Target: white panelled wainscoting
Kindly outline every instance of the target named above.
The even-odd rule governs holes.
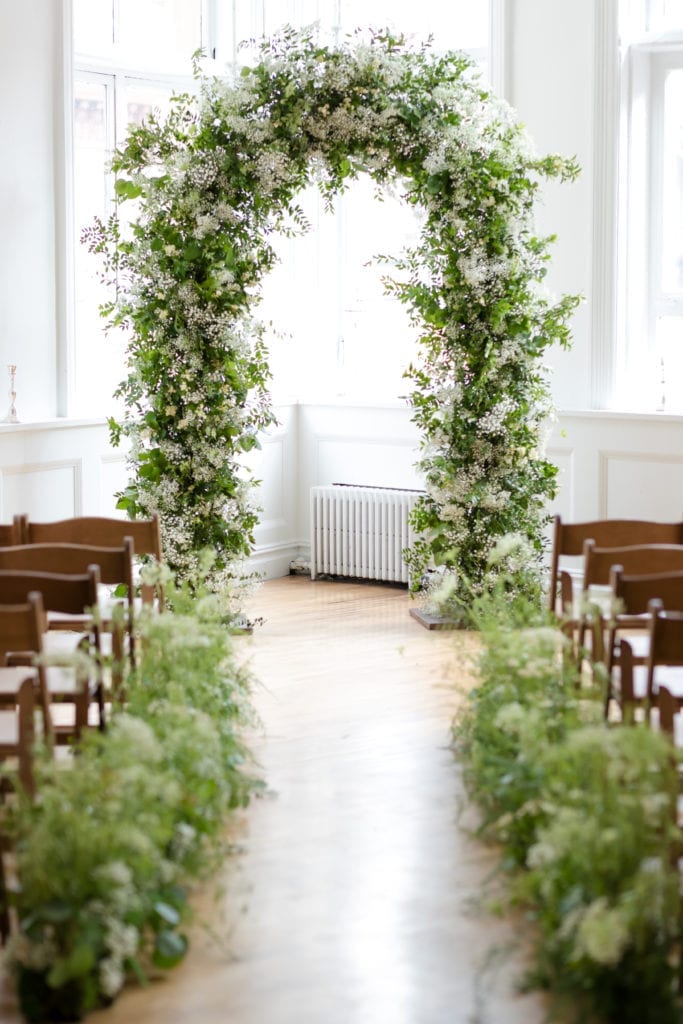
[[[315,485],[344,483],[416,489],[422,485],[413,465],[417,457],[418,434],[410,421],[410,409],[397,403],[377,406],[338,403],[292,403],[277,406],[278,424],[264,433],[261,450],[252,458],[252,470],[259,480],[258,501],[262,509],[252,567],[269,579],[287,575],[292,560],[309,558],[310,488]],[[560,468],[560,491],[553,508],[569,521],[609,517],[622,517],[673,520],[683,517],[683,418],[669,415],[631,415],[603,412],[561,414],[549,440],[548,455]],[[37,424],[0,425],[0,518],[7,523],[15,513],[28,513],[33,519],[46,520],[81,514],[112,514],[115,493],[126,481],[124,453],[109,446],[107,425],[100,421],[55,420]]]
[[[56,419],[40,423],[0,425],[0,516],[3,522],[10,522],[14,514],[25,513],[35,520],[59,519],[79,515],[112,514],[115,492],[125,484],[126,474],[124,453],[109,446],[109,431],[105,422],[98,420],[79,421]]]

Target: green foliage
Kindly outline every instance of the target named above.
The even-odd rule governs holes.
[[[144,980],[149,967],[168,969],[179,963],[187,950],[188,884],[209,872],[226,853],[222,836],[229,811],[246,805],[257,783],[245,770],[249,758],[238,732],[248,718],[248,675],[235,664],[229,632],[221,621],[222,611],[214,594],[193,597],[185,590],[174,596],[175,612],[143,614],[140,620],[140,663],[126,680],[127,706],[112,708],[112,720],[106,732],[87,732],[70,766],[46,760],[41,764],[37,800],[20,800],[10,824],[17,851],[19,933],[12,939],[6,956],[17,974],[19,993],[29,1020],[69,1019],[73,1000],[81,1013],[114,999],[128,974]]]
[[[488,559],[496,540],[514,531],[527,539],[538,578],[547,499],[554,494],[556,469],[543,455],[543,425],[549,411],[548,387],[540,358],[550,345],[568,345],[568,323],[577,300],[567,296],[555,302],[541,291],[553,238],[538,238],[532,218],[542,178],[574,179],[578,170],[574,160],[537,156],[508,106],[484,89],[469,59],[461,53],[435,54],[427,45],[412,51],[401,37],[377,30],[367,43],[351,37],[332,49],[320,44],[312,30],[287,30],[261,43],[252,66],[242,67],[233,80],[201,79],[199,97],[177,96],[166,120],[150,117],[114,156],[117,202],[137,204],[129,230],[122,230],[117,215],[85,232],[91,249],[104,257],[105,275],[116,287],[116,299],[102,311],[111,325],[127,328],[129,375],[118,389],[128,411],[122,422],[112,423],[112,442],[130,439],[133,477],[119,501],[131,516],[160,512],[167,556],[182,579],[192,575],[198,551],[209,545],[217,552],[214,576],[234,574],[233,561],[248,554],[257,514],[249,502],[249,480],[242,471],[242,455],[256,445],[258,431],[271,422],[266,354],[255,315],[262,279],[276,261],[270,238],[275,231],[298,232],[308,228],[295,197],[313,181],[329,202],[361,174],[369,174],[379,187],[397,184],[423,218],[419,243],[400,254],[380,257],[387,265],[386,290],[405,304],[420,344],[420,359],[408,369],[413,417],[423,438],[420,464],[428,493],[414,513],[414,526],[424,535],[409,557],[416,586],[429,562],[453,568],[479,594],[496,571]]]
[[[672,1024],[683,1015],[677,989],[681,965],[681,911],[679,871],[680,834],[675,822],[678,775],[677,759],[668,740],[643,726],[609,726],[602,718],[601,688],[579,682],[574,659],[566,657],[567,640],[558,625],[547,625],[537,613],[537,626],[522,629],[489,615],[484,626],[479,682],[453,729],[470,791],[482,810],[481,836],[502,846],[502,863],[508,872],[509,900],[525,908],[536,930],[535,957],[526,984],[550,989],[577,1021],[602,1020],[616,1024]]]

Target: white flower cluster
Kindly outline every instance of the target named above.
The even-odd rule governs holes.
[[[99,964],[99,985],[102,992],[106,997],[111,998],[115,997],[124,985],[126,962],[137,953],[140,940],[138,929],[132,925],[127,925],[115,918],[108,918],[104,941],[104,945],[108,952],[108,956],[102,958]]]

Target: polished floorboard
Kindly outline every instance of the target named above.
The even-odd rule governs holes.
[[[124,992],[112,1008],[91,1016],[93,1024],[491,1024],[541,1024],[547,1010],[539,996],[518,996],[513,983],[521,965],[513,928],[477,908],[496,857],[471,838],[461,819],[462,785],[449,743],[451,719],[471,679],[470,658],[477,639],[464,633],[429,632],[409,616],[406,590],[390,586],[289,577],[264,584],[250,600],[250,614],[266,619],[251,635],[235,641],[255,673],[254,702],[261,720],[249,739],[269,789],[237,821],[234,837],[242,852],[227,861],[219,889],[197,894],[200,913],[186,962],[166,978]],[[19,1021],[5,993],[0,1022]]]

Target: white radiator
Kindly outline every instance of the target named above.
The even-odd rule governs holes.
[[[407,490],[334,484],[327,486],[315,486],[311,490],[311,578],[324,574],[409,583],[409,574],[403,559],[403,549],[412,545],[415,535],[408,523],[408,517],[421,492]]]

